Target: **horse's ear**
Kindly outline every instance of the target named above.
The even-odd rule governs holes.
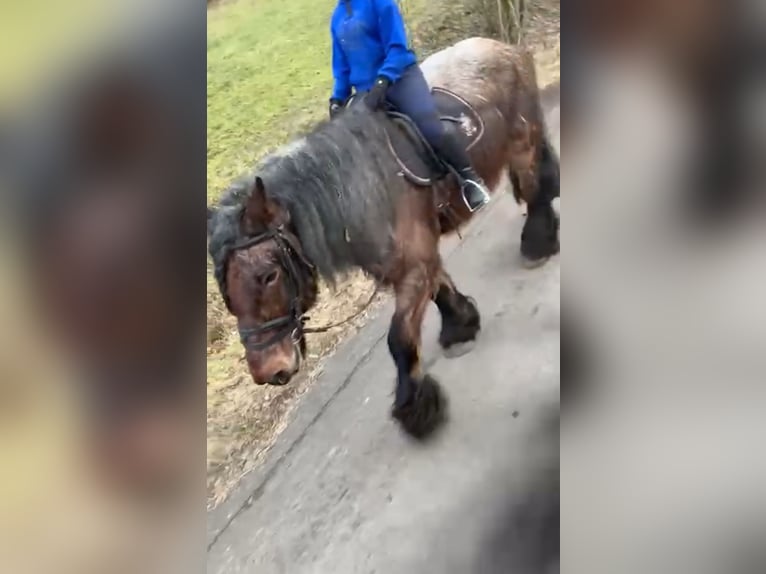
[[[257,229],[265,227],[274,227],[285,224],[288,220],[288,216],[287,212],[267,196],[265,186],[262,178],[256,176],[253,188],[245,207],[244,218],[244,222],[247,229],[251,231]]]
[[[256,176],[254,183],[254,194],[258,195],[265,199],[265,184],[260,176]]]

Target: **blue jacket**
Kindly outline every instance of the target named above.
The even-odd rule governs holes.
[[[395,83],[402,75],[405,70],[417,61],[415,54],[409,49],[403,19],[395,0],[348,0],[352,8],[352,14],[349,18],[345,0],[340,0],[332,16],[331,23],[331,31],[333,51],[332,62],[334,81],[333,98],[343,100],[350,96],[352,87],[358,92],[369,91],[378,76],[386,77],[391,83]]]

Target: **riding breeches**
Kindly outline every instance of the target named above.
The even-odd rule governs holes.
[[[435,149],[441,147],[445,131],[441,123],[435,103],[429,87],[419,66],[416,64],[409,67],[398,81],[389,87],[386,96],[388,101],[399,111],[412,119],[431,146]]]

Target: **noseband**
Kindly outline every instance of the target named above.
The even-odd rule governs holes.
[[[297,266],[298,262],[313,270],[314,266],[306,259],[298,248],[285,232],[281,226],[255,236],[245,238],[231,247],[232,252],[243,250],[268,241],[274,241],[278,248],[279,261],[286,273],[288,278],[287,285],[290,306],[287,314],[265,322],[255,327],[250,328],[238,327],[241,342],[247,349],[259,351],[272,346],[280,341],[289,333],[293,345],[298,347],[304,335],[304,318],[301,306],[301,288],[302,284]],[[251,342],[252,338],[266,333],[274,333],[263,342]]]

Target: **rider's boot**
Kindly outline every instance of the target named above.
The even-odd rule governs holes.
[[[446,162],[455,169],[459,177],[464,201],[470,212],[477,211],[490,202],[490,193],[481,177],[477,174],[471,163],[465,148],[453,133],[447,132],[442,139],[436,151],[442,158]]]

